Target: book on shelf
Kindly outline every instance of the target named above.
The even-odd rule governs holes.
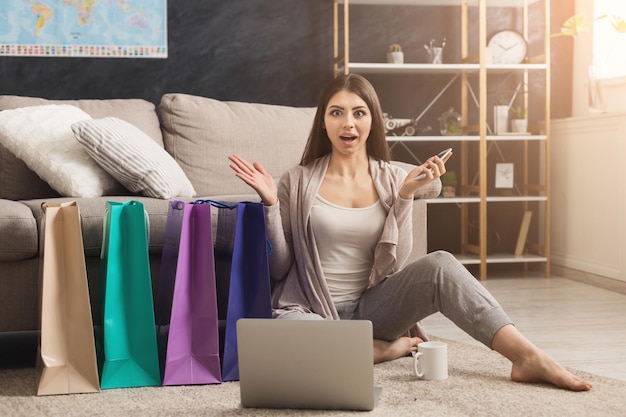
[[[526,244],[527,237],[532,216],[532,211],[525,211],[521,224],[517,242],[514,254],[516,256],[522,255]]]

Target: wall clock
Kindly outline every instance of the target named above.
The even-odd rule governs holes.
[[[522,34],[513,30],[503,30],[497,32],[490,37],[487,45],[490,49],[492,54],[492,62],[495,64],[520,64],[525,60],[527,53],[527,43]]]

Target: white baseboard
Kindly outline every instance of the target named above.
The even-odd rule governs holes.
[[[626,294],[626,281],[611,278],[583,271],[562,266],[557,264],[551,263],[551,275],[560,277],[583,283],[612,291],[623,294]]]
[[[596,262],[592,262],[588,259],[579,259],[568,256],[560,255],[553,252],[551,255],[551,264],[559,265],[563,267],[597,276],[605,277],[610,279],[626,281],[626,279],[623,275],[620,265],[609,265]]]

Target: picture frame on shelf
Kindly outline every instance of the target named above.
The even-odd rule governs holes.
[[[495,174],[495,188],[500,189],[512,189],[514,186],[514,163],[496,163]]]

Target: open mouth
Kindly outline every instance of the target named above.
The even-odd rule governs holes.
[[[340,139],[343,141],[347,141],[349,142],[353,141],[357,139],[357,136],[355,135],[340,135]]]

